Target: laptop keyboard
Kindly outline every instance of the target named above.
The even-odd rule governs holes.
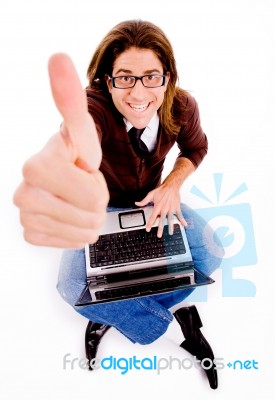
[[[157,238],[157,231],[158,227],[152,227],[151,231],[147,233],[145,229],[140,229],[114,233],[113,234],[101,235],[96,243],[89,245],[90,259],[91,267],[95,266],[99,267],[103,266],[127,263],[143,260],[148,260],[182,254],[186,252],[179,224],[174,224],[174,231],[172,235],[169,235],[167,224],[164,228],[162,238]]]

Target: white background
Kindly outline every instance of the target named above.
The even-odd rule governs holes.
[[[275,394],[274,379],[274,258],[273,254],[274,146],[275,121],[274,40],[275,1],[269,0],[214,0],[126,1],[50,0],[43,2],[27,0],[2,0],[0,7],[0,167],[1,179],[0,200],[1,242],[0,265],[0,395],[2,399],[93,399],[156,398],[161,399],[176,398],[263,399],[273,399]],[[99,371],[90,373],[75,366],[73,370],[62,368],[63,356],[67,353],[79,358],[84,357],[84,335],[86,321],[61,300],[55,289],[61,250],[34,247],[24,242],[16,208],[12,204],[13,193],[21,178],[21,169],[25,160],[40,149],[60,125],[60,117],[53,104],[48,83],[47,60],[53,52],[67,52],[74,61],[84,86],[86,85],[86,69],[95,47],[106,33],[118,22],[134,18],[148,19],[161,27],[173,43],[182,87],[191,91],[199,103],[202,125],[208,136],[210,147],[209,154],[197,172],[191,177],[182,190],[182,199],[192,206],[208,206],[189,194],[193,183],[214,200],[213,173],[224,173],[222,192],[225,199],[244,181],[249,189],[234,202],[247,202],[251,204],[256,240],[258,260],[256,265],[236,268],[234,276],[253,281],[257,290],[256,297],[223,297],[220,271],[215,272],[216,283],[209,288],[208,302],[196,302],[204,323],[203,331],[211,344],[217,357],[222,357],[226,361],[255,359],[259,364],[259,370],[232,370],[227,367],[219,372],[219,388],[216,392],[210,389],[204,375],[199,370],[165,370],[159,376],[153,371],[130,371],[124,376],[118,371]],[[134,345],[113,329],[109,331],[100,348],[99,357],[150,357],[154,356],[185,358],[189,355],[177,346],[183,340],[178,324],[174,321],[164,336],[150,346]],[[167,160],[166,171],[172,166],[173,155]]]

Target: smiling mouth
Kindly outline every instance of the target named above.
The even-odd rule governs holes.
[[[150,103],[142,104],[134,104],[128,103],[131,108],[135,111],[140,112],[144,111],[148,108]]]

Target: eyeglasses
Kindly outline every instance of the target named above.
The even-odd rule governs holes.
[[[110,77],[113,87],[120,89],[124,89],[133,88],[138,80],[142,80],[141,81],[144,87],[149,88],[153,88],[160,87],[164,85],[166,81],[166,75],[152,74],[151,75],[137,76],[122,76]]]

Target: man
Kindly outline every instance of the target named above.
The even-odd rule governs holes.
[[[153,204],[153,210],[146,227],[149,231],[159,216],[158,237],[163,233],[163,222],[167,217],[170,233],[173,229],[172,218],[174,214],[185,227],[196,268],[209,275],[220,265],[222,251],[213,250],[213,234],[205,235],[205,222],[193,211],[180,203],[180,188],[185,180],[198,166],[207,152],[207,139],[201,128],[197,104],[190,94],[177,87],[178,76],[172,46],[162,31],[152,23],[141,21],[125,21],[113,28],[97,47],[88,69],[89,86],[84,94],[71,61],[65,54],[54,55],[49,62],[49,73],[54,100],[64,120],[60,130],[49,142],[42,151],[27,161],[23,170],[24,180],[15,195],[15,204],[19,207],[26,240],[33,244],[69,248],[64,253],[59,276],[58,289],[65,301],[74,306],[86,283],[85,257],[83,247],[88,242],[96,242],[107,210]],[[81,314],[89,320],[86,332],[86,353],[89,360],[95,358],[98,345],[105,332],[112,326],[121,332],[133,342],[148,344],[164,334],[173,317],[168,309],[184,300],[190,293],[189,289],[166,294],[75,308]],[[207,358],[213,362],[206,371],[211,388],[217,388],[217,376],[212,349],[200,331],[202,324],[195,306],[181,308],[174,313],[186,340],[180,345],[201,361]],[[161,174],[166,155],[176,142],[181,151],[172,170],[165,180],[161,182]]]

